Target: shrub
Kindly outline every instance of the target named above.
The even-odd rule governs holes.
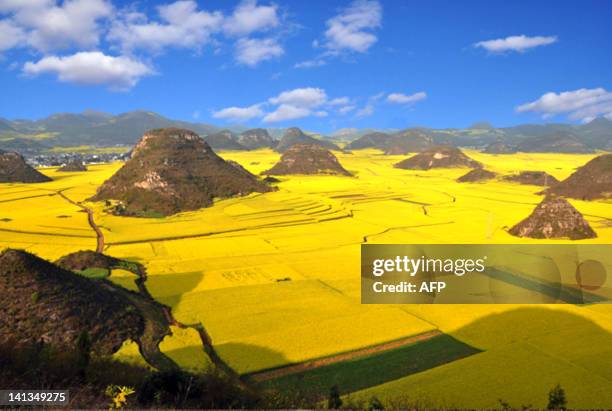
[[[564,389],[558,384],[551,389],[548,396],[549,400],[548,402],[547,409],[552,410],[561,410],[565,411],[567,408],[567,401]]]
[[[342,405],[343,403],[341,397],[340,399],[340,394],[339,389],[337,385],[335,385],[331,387],[328,399],[328,409],[339,409]]]

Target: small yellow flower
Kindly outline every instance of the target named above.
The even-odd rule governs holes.
[[[111,402],[108,410],[121,409],[126,406],[128,401],[127,397],[136,392],[132,387],[112,385],[109,385],[105,391],[105,395],[111,398]]]

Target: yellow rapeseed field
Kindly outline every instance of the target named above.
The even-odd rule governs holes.
[[[107,254],[145,263],[149,276],[146,286],[157,300],[170,306],[176,319],[187,325],[204,324],[221,356],[239,372],[244,373],[338,353],[437,329],[484,351],[479,354],[353,394],[366,399],[373,395],[386,399],[400,394],[437,406],[494,407],[500,397],[516,407],[530,404],[541,407],[549,389],[559,381],[567,391],[570,407],[602,407],[610,403],[612,390],[612,307],[608,305],[587,306],[445,305],[368,306],[360,304],[360,244],[365,243],[544,243],[540,240],[515,238],[506,230],[529,215],[542,198],[537,187],[496,180],[480,183],[456,183],[467,169],[399,170],[392,165],[407,156],[386,156],[375,150],[362,150],[337,154],[340,161],[355,177],[315,176],[282,176],[276,192],[216,201],[213,207],[160,219],[144,219],[113,216],[104,212],[102,203],[86,204],[95,210],[95,219],[104,232]],[[95,247],[95,236],[87,224],[86,214],[54,193],[61,190],[71,199],[84,202],[121,164],[91,166],[87,173],[58,173],[53,169],[41,170],[57,180],[39,184],[5,184],[0,187],[0,247],[20,247],[52,260],[76,249]],[[501,175],[526,170],[543,170],[562,180],[595,155],[537,154],[492,155],[466,150],[467,154]],[[207,363],[193,330],[173,330],[174,334],[159,347],[180,365],[201,370]],[[581,243],[611,244],[612,238],[612,203],[570,201],[582,213],[599,236]],[[271,150],[220,153],[225,158],[235,160],[254,173],[270,168],[280,156]],[[125,281],[118,272],[112,279],[120,283]],[[128,346],[120,354],[130,357]]]

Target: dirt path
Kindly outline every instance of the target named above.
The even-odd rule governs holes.
[[[97,242],[96,248],[96,252],[101,253],[103,252],[105,243],[104,236],[99,226],[95,223],[93,210],[87,207],[80,203],[73,200],[66,196],[63,192],[65,190],[57,191],[58,195],[70,203],[80,208],[87,213],[88,217],[88,222],[90,226],[96,234]]]
[[[249,374],[248,377],[254,381],[259,382],[270,380],[296,373],[318,368],[328,365],[374,354],[380,353],[398,348],[418,342],[428,340],[443,333],[437,330],[431,331],[378,345],[314,360],[265,371]]]

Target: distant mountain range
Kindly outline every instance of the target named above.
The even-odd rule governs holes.
[[[458,147],[467,147],[482,148],[491,153],[532,152],[587,153],[599,150],[612,151],[612,121],[605,118],[598,118],[588,123],[580,125],[563,124],[525,125],[502,128],[495,128],[487,123],[478,123],[466,129],[434,129],[422,127],[414,127],[394,133],[373,132],[359,136],[347,145],[347,149],[378,148],[389,154],[401,154],[412,151],[420,151],[428,145],[448,145]]]
[[[265,129],[269,135],[264,135],[264,129],[251,130],[251,135],[246,135],[247,127],[241,126],[218,127],[211,124],[172,120],[150,111],[134,111],[116,115],[88,110],[81,113],[59,113],[40,120],[12,120],[0,119],[0,149],[17,151],[26,154],[42,151],[59,146],[67,147],[88,145],[100,147],[135,144],[146,130],[170,127],[186,128],[195,131],[217,149],[251,149],[260,146],[274,147],[273,141],[280,139],[289,130],[281,128]],[[485,122],[477,123],[468,128],[435,129],[422,127],[414,127],[402,130],[390,129],[340,129],[326,137],[306,132],[311,136],[339,143],[348,143],[347,148],[354,149],[371,147],[381,149],[390,154],[404,152],[427,141],[437,145],[442,144],[463,147],[477,147],[481,148],[501,146],[510,151],[573,152],[591,152],[597,150],[612,151],[612,121],[604,118],[599,118],[582,125],[561,124],[524,125],[502,128],[496,128]]]

